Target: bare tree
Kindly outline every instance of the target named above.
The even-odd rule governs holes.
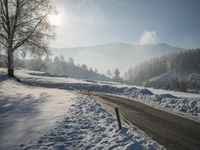
[[[109,78],[113,78],[113,70],[109,70],[108,68],[106,75],[107,73],[107,75]]]
[[[72,65],[74,65],[74,59],[71,57],[69,57],[68,62]]]
[[[120,80],[120,73],[119,69],[115,69],[114,74],[114,79],[116,80]]]
[[[48,15],[54,12],[54,8],[53,8],[51,0],[0,0],[0,44],[1,48],[5,50],[7,55],[8,63],[7,67],[8,69],[8,74],[10,77],[14,77],[14,52],[18,51],[22,52],[25,56],[28,52],[32,55],[38,55],[40,56],[45,54],[49,54],[48,46],[49,40],[54,38],[54,26],[50,24],[48,19]]]

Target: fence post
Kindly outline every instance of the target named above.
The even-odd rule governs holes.
[[[118,123],[119,129],[119,131],[122,127],[119,113],[118,108],[115,108],[116,115]]]

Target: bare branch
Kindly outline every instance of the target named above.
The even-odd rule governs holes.
[[[3,42],[0,40],[0,44],[7,48],[7,45]]]
[[[53,39],[54,35],[54,29],[52,25],[48,23],[47,14],[52,12],[53,8],[51,4],[51,0],[0,0],[0,46],[4,47],[8,56],[8,71],[10,76],[13,76],[13,53],[16,51],[22,51],[24,54],[27,53],[39,55],[48,54],[49,52],[47,46],[50,39]]]
[[[4,34],[0,33],[0,37],[4,39],[4,40],[8,40],[6,36]]]
[[[30,34],[22,40],[17,43],[13,48],[13,51],[25,43],[33,34],[36,30],[37,28],[43,20],[47,15],[46,13],[36,25]]]

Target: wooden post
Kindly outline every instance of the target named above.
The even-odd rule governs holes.
[[[116,115],[118,123],[119,129],[119,131],[122,127],[119,113],[118,108],[115,108]]]

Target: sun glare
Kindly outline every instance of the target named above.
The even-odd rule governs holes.
[[[50,24],[57,26],[60,26],[62,22],[62,14],[60,13],[58,14],[50,14],[48,17],[48,21],[49,19]]]

